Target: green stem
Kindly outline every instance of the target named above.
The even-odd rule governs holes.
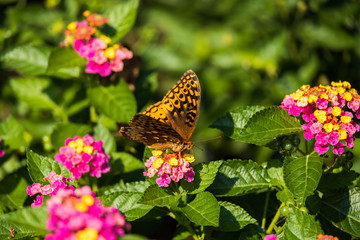
[[[95,107],[92,105],[90,107],[90,121],[94,123],[96,123],[98,119],[98,117],[96,113]]]
[[[276,223],[280,217],[280,209],[286,204],[282,203],[279,207],[274,217],[267,230],[266,231],[267,234],[270,234],[273,230]]]
[[[263,215],[261,227],[264,229],[265,229],[266,222],[266,218],[268,206],[270,195],[270,189],[268,189],[266,195],[264,210]]]

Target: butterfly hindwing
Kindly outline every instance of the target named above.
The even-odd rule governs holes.
[[[147,146],[151,148],[160,148],[164,149],[166,148],[173,149],[175,145],[181,145],[183,141],[180,135],[168,125],[162,122],[143,114],[135,114],[129,124],[130,127],[122,127],[120,130],[120,134],[127,137],[132,140],[138,141],[143,143]]]

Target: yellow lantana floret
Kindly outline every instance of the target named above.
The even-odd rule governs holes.
[[[346,89],[342,87],[338,87],[337,90],[338,93],[341,94],[345,93]]]
[[[323,123],[327,120],[326,113],[326,111],[321,110],[317,110],[314,112],[314,116],[317,118],[318,122]]]
[[[179,161],[177,161],[179,160],[173,157],[171,159],[170,157],[169,164],[172,166],[178,166]]]
[[[346,123],[350,123],[352,119],[350,116],[341,116],[341,122]]]
[[[327,100],[329,99],[329,98],[328,94],[324,92],[324,94],[323,92],[320,96],[320,98]]]
[[[345,81],[343,83],[343,87],[347,89],[350,89],[351,88],[351,84],[349,82]]]
[[[152,155],[159,157],[163,154],[163,151],[159,150],[153,150],[152,153]]]
[[[346,92],[343,94],[343,98],[347,101],[351,101],[353,97],[351,93],[350,92]]]
[[[292,94],[292,96],[294,100],[298,100],[303,96],[304,92],[302,91],[298,91],[300,90],[296,91],[296,92]]]
[[[72,22],[68,24],[67,29],[71,31],[75,30],[77,27],[76,23],[74,22]]]
[[[310,89],[310,85],[302,85],[300,88],[300,90],[304,91]]]
[[[76,149],[76,153],[82,153],[83,151],[83,147],[82,146],[78,146]]]
[[[76,143],[78,147],[83,147],[84,146],[84,142],[83,139],[80,138],[76,140]]]
[[[94,198],[90,195],[84,195],[83,197],[82,195],[82,199],[81,197],[83,203],[88,206],[90,206],[94,204]]]
[[[88,10],[87,10],[83,12],[83,16],[86,17],[90,16],[91,12]]]
[[[334,108],[333,106],[332,112],[331,110],[332,115],[336,116],[340,116],[341,114],[341,108],[336,106]]]
[[[77,202],[74,207],[75,209],[81,212],[86,212],[88,209],[88,207],[85,203],[81,202]]]
[[[339,139],[341,140],[345,140],[347,137],[347,132],[345,130],[341,129],[338,130],[339,135]]]
[[[194,155],[190,154],[184,154],[184,156],[183,156],[185,160],[186,161],[190,163],[194,162],[195,160],[195,159]]]
[[[332,132],[333,128],[333,124],[331,123],[327,123],[323,125],[323,129],[328,133]]]
[[[337,124],[334,124],[333,127],[333,131],[338,131],[340,128],[341,127]]]
[[[318,97],[314,95],[309,95],[308,98],[308,102],[311,103],[315,103],[317,101]]]
[[[105,49],[104,54],[108,59],[112,59],[115,58],[115,50],[117,50],[113,47],[107,47],[109,48]]]
[[[153,166],[157,169],[159,169],[163,163],[164,162],[162,158],[158,158],[153,162]]]
[[[71,141],[68,143],[68,147],[72,148],[76,148],[77,146],[77,145],[75,141]]]
[[[104,35],[101,35],[99,38],[105,42],[107,44],[111,43],[111,39],[108,37]]]
[[[93,153],[93,149],[95,149],[91,146],[84,146],[83,148],[83,152],[88,154],[92,154]]]
[[[98,233],[95,229],[91,228],[85,228],[85,229],[78,232],[77,235],[77,239],[80,240],[96,240],[98,235]]]

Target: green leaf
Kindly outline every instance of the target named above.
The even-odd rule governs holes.
[[[106,86],[101,86],[89,88],[87,92],[91,102],[95,107],[97,111],[104,114],[110,118],[116,121],[121,122],[128,122],[136,112],[136,102],[133,93],[129,89],[128,85],[124,81],[120,81],[118,85],[105,87]]]
[[[257,113],[267,108],[264,106],[248,106],[246,107],[240,107],[231,111],[232,112],[228,112],[215,121],[210,127],[219,129],[219,130],[223,131],[225,135],[234,139],[238,138],[242,130],[246,125],[251,117],[255,115]]]
[[[285,186],[284,180],[283,177],[283,171],[282,167],[283,165],[281,161],[279,160],[271,160],[267,162],[266,169],[270,178],[271,182],[273,186],[278,186],[280,187]]]
[[[22,207],[27,197],[26,189],[28,185],[24,177],[23,178],[20,174],[14,173],[16,174],[11,174],[6,176],[0,183],[0,208],[3,212],[15,210]]]
[[[21,147],[26,147],[30,144],[25,139],[25,132],[23,126],[19,123],[17,119],[10,115],[5,121],[1,122],[0,123],[0,135],[1,137],[4,141],[7,146],[8,144],[11,149],[17,149]]]
[[[145,162],[146,162],[146,160],[153,156],[152,151],[154,149],[151,149],[146,146],[145,145],[144,154],[143,152],[143,157],[142,161]]]
[[[114,136],[112,135],[110,131],[106,128],[99,122],[94,129],[94,137],[96,141],[98,140],[102,140],[103,142],[103,147],[106,153],[109,154],[116,151],[116,144]]]
[[[314,219],[316,217],[303,212],[296,208],[290,206],[288,216],[285,225],[283,235],[284,233],[284,237],[279,239],[306,240],[314,240],[319,233],[323,233],[320,224]]]
[[[121,182],[113,186],[109,186],[101,188],[98,195],[104,204],[108,206],[114,206],[118,208],[121,212],[125,214],[127,221],[133,221],[143,216],[149,212],[153,207],[153,206],[138,203],[145,191],[148,186],[149,186],[147,182],[139,182],[125,183]]]
[[[218,230],[221,231],[229,232],[238,231],[243,228],[247,225],[252,223],[256,223],[256,219],[252,217],[242,208],[241,207],[229,202],[221,201],[220,203],[219,201],[220,207],[220,217]]]
[[[139,0],[127,0],[113,6],[106,11],[104,13],[104,17],[105,16],[109,19],[109,23],[116,29],[116,35],[112,37],[113,42],[117,42],[130,31],[135,22],[136,18],[137,9],[139,4]]]
[[[300,202],[304,203],[307,197],[312,194],[315,189],[316,189],[321,177],[322,173],[322,168],[323,158],[319,156],[306,155],[302,157],[286,157],[284,163],[283,172],[284,170],[284,180],[286,185],[289,189]]]
[[[50,55],[48,64],[46,72],[47,75],[56,76],[62,78],[75,78],[79,77],[83,67],[85,66],[86,62],[86,58],[81,58],[77,52],[70,48],[64,47],[59,47],[52,50]]]
[[[220,206],[215,197],[211,193],[207,192],[203,192],[198,194],[197,194],[194,200],[186,205],[186,206],[181,208],[181,209],[188,219],[196,224],[204,226],[212,226],[216,227],[219,226]]]
[[[10,235],[9,229],[14,227],[16,239],[35,237],[38,236],[44,236],[48,233],[46,230],[46,222],[48,215],[46,211],[46,207],[42,207],[34,208],[28,208],[30,207],[20,209],[16,211],[0,216],[0,239],[8,239]]]
[[[31,150],[28,149],[26,154],[27,158],[27,164],[29,173],[32,180],[35,183],[49,184],[49,182],[43,179],[44,177],[48,176],[51,171],[55,171],[57,175],[61,174],[65,177],[70,177],[73,175],[66,169],[67,168],[53,159],[43,156],[37,154]]]
[[[16,95],[19,99],[27,104],[30,108],[38,110],[47,109],[55,109],[59,107],[56,104],[47,94],[42,91],[50,85],[50,79],[38,78],[32,77],[34,78],[14,78],[10,79],[10,85]]]
[[[323,196],[321,200],[320,210],[320,214],[330,221],[334,225],[338,228],[356,237],[360,237],[360,187],[356,187],[351,189],[343,189],[336,191],[326,192]]]
[[[327,190],[333,190],[337,189],[344,188],[354,185],[354,181],[357,179],[357,175],[359,175],[354,171],[343,171],[339,173],[331,173],[328,171],[327,173],[323,175],[319,183],[318,188],[319,191],[323,192]]]
[[[51,139],[54,149],[58,150],[60,147],[65,146],[65,140],[68,138],[72,138],[76,136],[78,136],[82,137],[87,134],[89,134],[92,130],[90,126],[81,124],[69,123],[59,123],[55,128],[52,134],[51,135]]]
[[[140,169],[144,169],[144,164],[138,159],[132,155],[125,152],[115,152],[111,154],[110,167],[111,165],[111,171],[110,173],[115,175],[118,174],[128,173],[129,172]]]
[[[169,206],[175,203],[180,199],[181,195],[179,194],[177,195],[173,195],[172,192],[166,189],[160,187],[156,185],[152,185],[148,187],[144,193],[144,195],[139,202],[139,203],[161,207]]]
[[[216,176],[218,170],[223,161],[219,160],[220,161],[215,161],[204,163],[202,163],[195,165],[194,170],[195,175],[194,177],[194,181],[190,182],[184,181],[182,181],[181,186],[190,194],[194,194],[199,193],[203,191],[212,184]]]
[[[264,169],[256,163],[250,160],[243,161],[245,160],[234,159],[225,161],[221,166],[214,181],[208,190],[217,196],[234,196],[243,195],[252,192],[256,192],[267,189],[271,186],[269,177],[267,173],[266,169]]]
[[[4,62],[6,67],[11,68],[17,71],[23,75],[34,76],[44,73],[47,67],[48,59],[50,53],[50,49],[45,47],[40,47],[28,45],[26,46],[20,46],[12,49],[4,54],[0,57],[0,61]]]
[[[269,143],[277,137],[283,135],[295,133],[304,131],[303,130],[297,118],[291,116],[284,110],[277,106],[269,107],[264,107],[254,106],[252,107],[242,107],[226,114],[215,122],[212,126],[221,130],[228,136],[236,140],[263,146]]]
[[[294,196],[288,188],[286,188],[282,190],[277,192],[276,195],[277,199],[282,202],[284,203],[285,202],[290,199],[294,199],[295,198]]]

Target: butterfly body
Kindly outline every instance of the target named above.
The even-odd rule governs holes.
[[[161,149],[170,149],[175,152],[180,152],[187,149],[191,149],[193,144],[190,140],[196,125],[199,114],[201,95],[200,84],[196,75],[192,70],[188,70],[175,85],[175,86],[171,88],[162,100],[150,106],[142,113],[134,115],[129,124],[129,127],[122,127],[119,132],[123,136],[143,143],[150,148]]]

